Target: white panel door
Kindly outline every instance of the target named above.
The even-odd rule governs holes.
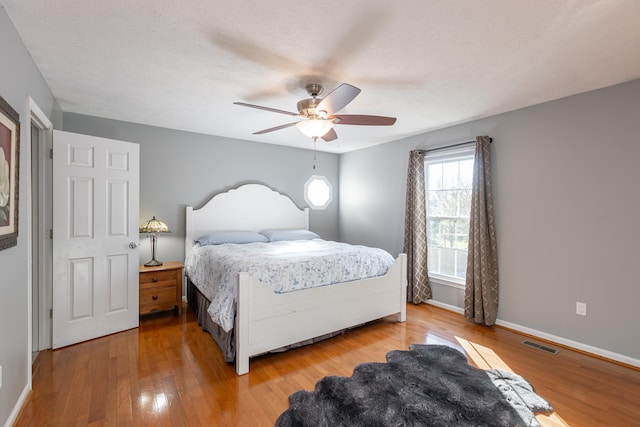
[[[139,177],[139,148],[137,144],[59,131],[53,131],[53,300],[53,349],[136,327],[139,321],[138,263]]]

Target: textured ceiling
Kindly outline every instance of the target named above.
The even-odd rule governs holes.
[[[341,113],[396,116],[398,120],[393,127],[335,126],[339,139],[329,143],[318,141],[318,149],[330,152],[344,152],[634,79],[640,78],[640,0],[407,0],[387,1],[357,0],[327,0],[316,2],[296,0],[0,0],[57,100],[64,111],[221,136],[312,149],[312,142],[294,127],[262,135],[251,135],[255,131],[291,122],[290,116],[232,105],[235,100],[296,112],[296,102],[307,97],[304,86],[311,81],[325,84],[325,94],[344,81],[362,89],[362,93]]]

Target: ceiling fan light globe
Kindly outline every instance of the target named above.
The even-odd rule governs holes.
[[[333,122],[330,120],[326,120],[311,119],[307,120],[303,120],[297,123],[296,126],[301,132],[310,138],[318,138],[323,136],[333,128]]]

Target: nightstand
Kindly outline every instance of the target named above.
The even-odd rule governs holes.
[[[182,314],[182,278],[183,264],[178,262],[164,262],[162,266],[152,267],[139,266],[139,314],[142,315],[156,311],[160,311],[177,308],[178,315]]]

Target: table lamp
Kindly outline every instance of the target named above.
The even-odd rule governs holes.
[[[144,264],[146,266],[159,266],[163,264],[161,261],[156,260],[156,253],[157,237],[159,233],[166,233],[170,232],[168,226],[163,222],[157,219],[154,215],[151,219],[146,221],[141,224],[139,228],[139,233],[146,233],[150,235],[151,242],[152,256],[151,260]]]

